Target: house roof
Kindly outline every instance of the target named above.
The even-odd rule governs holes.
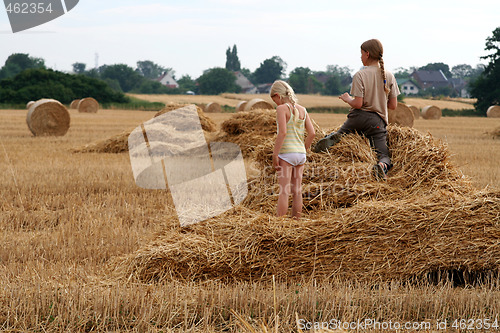
[[[416,76],[419,80],[423,82],[434,83],[448,83],[448,80],[444,74],[441,70],[437,71],[433,71],[419,70],[420,71],[415,71],[412,75],[412,76]]]
[[[234,72],[234,73],[236,77],[236,84],[242,88],[243,90],[255,88],[255,86],[239,71]]]

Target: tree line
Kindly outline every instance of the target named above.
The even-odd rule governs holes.
[[[197,94],[219,94],[225,92],[241,92],[241,88],[236,83],[234,72],[239,71],[255,86],[267,85],[278,79],[286,79],[291,85],[297,93],[308,94],[338,95],[349,90],[352,69],[335,65],[328,65],[325,71],[314,71],[307,67],[297,67],[290,72],[287,78],[285,76],[287,65],[279,56],[274,56],[261,62],[259,67],[254,71],[242,67],[237,52],[237,45],[226,49],[226,63],[224,68],[216,67],[205,70],[201,76],[193,80],[188,74],[176,79],[174,70],[157,64],[150,60],[138,61],[135,68],[122,64],[104,65],[97,68],[87,69],[86,64],[78,62],[73,64],[73,76],[89,78],[104,83],[115,92],[124,93],[159,94],[181,94],[191,91]],[[483,114],[489,105],[500,103],[500,28],[496,28],[491,37],[487,37],[485,50],[492,53],[481,58],[490,60],[488,66],[478,65],[474,68],[466,64],[457,65],[450,69],[446,63],[431,63],[421,67],[399,68],[394,73],[398,80],[411,79],[411,74],[416,70],[441,70],[446,77],[461,79],[467,83],[471,96],[477,98],[476,108]],[[0,103],[13,98],[16,94],[12,87],[21,87],[22,83],[15,83],[16,79],[32,83],[27,75],[21,75],[25,70],[51,71],[46,68],[44,59],[29,56],[28,54],[17,53],[10,55],[0,70]],[[166,71],[178,82],[179,88],[166,87],[156,80]],[[455,92],[448,86],[436,90],[419,92],[421,96],[436,95],[454,96]],[[48,87],[38,87],[39,93]],[[88,85],[90,81],[85,81],[84,85]],[[50,88],[54,91],[58,90],[54,87]]]

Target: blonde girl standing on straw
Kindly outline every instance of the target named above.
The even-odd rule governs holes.
[[[302,177],[306,160],[306,153],[310,148],[315,135],[314,127],[305,108],[297,103],[297,98],[293,90],[289,84],[280,80],[276,80],[271,87],[270,95],[272,99],[277,105],[276,111],[277,115],[277,135],[273,153],[273,166],[277,172],[280,190],[278,199],[277,210],[277,216],[283,216],[287,214],[289,203],[289,197],[292,193],[292,217],[297,218],[301,218],[302,204]],[[305,131],[307,131],[307,137],[304,141]]]

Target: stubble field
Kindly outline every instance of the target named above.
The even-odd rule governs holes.
[[[414,331],[437,331],[437,322],[447,321],[448,328],[457,320],[478,320],[494,322],[500,313],[500,294],[497,281],[469,288],[455,288],[445,283],[440,284],[388,282],[376,286],[345,280],[305,280],[300,283],[241,282],[225,283],[214,281],[174,281],[158,283],[144,283],[133,278],[117,278],[112,271],[114,258],[134,252],[142,245],[173,228],[172,221],[165,221],[165,216],[172,214],[173,209],[165,192],[139,189],[134,183],[128,154],[73,154],[71,149],[132,129],[153,116],[154,112],[101,110],[96,114],[81,114],[71,110],[71,130],[63,137],[33,137],[26,126],[26,110],[1,110],[0,115],[0,190],[2,200],[0,204],[0,331],[64,331],[201,331],[252,331],[241,326],[249,322],[256,331],[279,328],[280,332],[305,330],[315,322],[330,322],[335,319],[350,322],[372,319],[379,322],[412,322]],[[477,188],[500,188],[500,141],[487,134],[500,126],[500,119],[474,118],[443,118],[439,120],[417,120],[414,127],[445,141],[453,155],[452,160],[472,181]],[[346,115],[311,114],[312,118],[323,128],[339,127]],[[218,125],[231,114],[208,114]],[[432,323],[431,327],[423,326],[415,327],[424,322]]]

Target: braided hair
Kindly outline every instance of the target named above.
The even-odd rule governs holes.
[[[384,64],[383,57],[383,47],[381,42],[377,39],[371,39],[366,41],[361,45],[361,49],[365,51],[365,52],[369,52],[369,56],[370,58],[378,61],[384,83],[384,90],[386,94],[389,94],[390,90],[387,85],[387,81]]]

